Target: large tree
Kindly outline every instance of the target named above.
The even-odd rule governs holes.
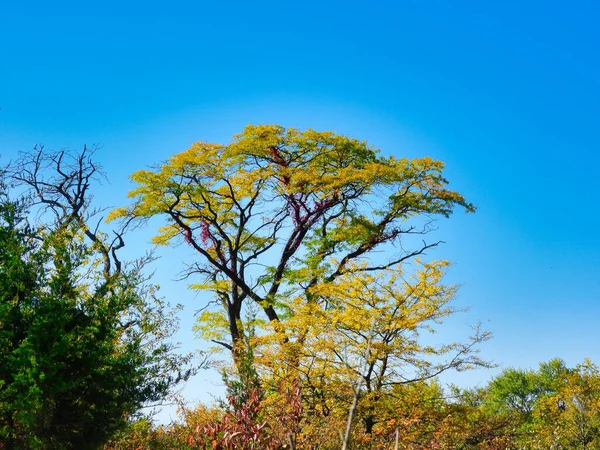
[[[87,225],[90,214],[90,186],[97,169],[86,150],[79,154],[36,151],[25,155],[10,168],[3,178],[21,183],[33,189],[33,196],[12,200],[4,183],[0,184],[0,448],[15,449],[99,448],[111,435],[126,425],[128,419],[145,405],[162,400],[178,380],[183,359],[174,353],[174,345],[169,338],[174,330],[172,317],[144,275],[142,261],[128,265],[117,258],[117,250],[125,243],[120,232],[113,244],[107,243],[105,235]]]
[[[197,252],[199,258],[187,264],[187,273],[204,277],[195,287],[212,291],[219,309],[204,313],[205,330],[216,341],[233,351],[236,358],[245,345],[248,331],[244,324],[244,304],[249,301],[260,307],[267,321],[277,322],[293,313],[288,299],[300,293],[307,302],[317,301],[313,287],[323,282],[332,282],[351,271],[376,272],[396,267],[440,243],[422,240],[435,216],[449,216],[458,205],[471,212],[475,208],[458,193],[449,189],[443,174],[443,163],[427,157],[413,160],[382,156],[365,142],[330,132],[305,131],[273,125],[255,126],[249,125],[227,145],[199,142],[150,170],[137,171],[131,177],[139,186],[131,191],[132,205],[113,210],[109,218],[143,222],[155,216],[165,219],[154,240],[158,245],[184,241]],[[219,324],[226,325],[227,335],[220,334]]]

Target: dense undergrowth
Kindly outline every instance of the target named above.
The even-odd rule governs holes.
[[[397,387],[377,406],[375,423],[369,433],[364,418],[371,414],[366,397],[364,406],[360,403],[353,421],[347,448],[359,450],[416,449],[477,449],[496,450],[519,449],[600,449],[600,372],[597,366],[588,361],[570,369],[559,359],[540,365],[538,370],[506,369],[483,388],[462,390],[455,388],[442,389],[433,381]],[[156,426],[148,418],[131,423],[127,431],[107,446],[105,450],[172,449],[342,449],[353,390],[338,393],[336,407],[326,412],[319,408],[313,409],[303,394],[307,391],[296,383],[282,383],[276,391],[266,391],[256,387],[251,388],[240,402],[241,392],[237,390],[237,397],[231,393],[226,405],[204,406],[182,411],[181,421],[167,426]]]

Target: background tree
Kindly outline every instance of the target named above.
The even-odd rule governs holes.
[[[522,416],[524,420],[529,421],[538,400],[545,392],[540,382],[539,374],[531,370],[523,370],[512,368],[504,369],[501,374],[493,379],[488,386],[485,401],[486,406],[496,412],[505,413],[514,413]]]
[[[88,227],[90,184],[96,169],[85,149],[81,154],[36,152],[25,155],[9,171],[7,179],[26,183],[35,190],[31,200],[10,201],[6,187],[2,187],[0,209],[0,440],[5,448],[98,448],[114,433],[125,426],[129,418],[149,402],[160,401],[185,373],[180,372],[184,359],[175,354],[170,338],[176,324],[165,304],[155,296],[155,289],[143,276],[143,260],[127,265],[118,260],[116,250],[125,243],[119,233],[114,245],[106,244],[105,235]],[[39,206],[35,215],[27,210]]]
[[[566,369],[560,374],[560,381],[557,387],[556,391],[542,398],[535,413],[537,421],[534,432],[536,436],[535,443],[542,448],[600,449],[600,368],[589,360],[587,360],[572,369]]]
[[[533,412],[541,398],[555,393],[562,383],[563,374],[568,370],[564,362],[558,358],[547,362],[540,363],[538,371],[507,368],[490,382],[486,390],[484,401],[485,407],[495,412],[509,412],[518,414],[527,422],[531,421]]]

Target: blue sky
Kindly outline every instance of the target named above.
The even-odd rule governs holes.
[[[390,2],[172,2],[153,5],[147,2],[4,2],[0,7],[0,149],[4,161],[38,143],[57,148],[101,144],[98,156],[112,183],[97,193],[100,204],[122,205],[131,172],[165,158],[199,140],[226,142],[247,123],[270,123],[335,131],[367,140],[387,154],[410,157],[428,155],[447,162],[447,178],[479,208],[475,215],[458,214],[439,223],[439,237],[448,242],[431,256],[456,261],[449,279],[463,284],[457,304],[472,310],[455,318],[439,334],[443,337],[464,336],[479,319],[496,337],[482,348],[483,355],[505,366],[531,367],[556,355],[573,365],[588,355],[600,363],[600,221],[598,171],[600,163],[600,37],[597,27],[600,5],[594,1],[556,2],[509,1],[497,2],[415,0]],[[165,251],[156,276],[169,300],[186,304],[181,336],[187,348],[199,345],[191,336],[192,313],[204,300],[172,280],[186,249]],[[456,375],[450,379],[465,385],[484,383],[496,370]],[[187,391],[189,398],[202,398],[215,389],[204,374]],[[143,247],[147,236],[138,237],[132,253]]]

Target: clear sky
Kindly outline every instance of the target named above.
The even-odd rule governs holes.
[[[412,157],[428,155],[446,162],[450,184],[480,208],[475,215],[458,214],[440,222],[438,237],[448,242],[430,256],[455,261],[449,279],[463,284],[457,304],[472,309],[450,321],[439,336],[452,337],[468,335],[470,325],[480,320],[496,337],[482,347],[483,355],[505,366],[530,367],[556,356],[574,365],[588,355],[600,363],[600,192],[598,170],[600,163],[600,3],[593,1],[452,1],[422,0],[366,2],[296,2],[235,1],[109,2],[3,2],[0,6],[0,150],[4,161],[40,142],[51,148],[103,145],[97,156],[112,182],[97,193],[100,204],[123,205],[128,174],[182,150],[197,140],[225,142],[248,123],[277,123],[288,126],[330,130],[367,140],[387,154]],[[204,300],[173,280],[187,249],[161,252],[156,278],[169,300],[186,304],[180,337],[187,349],[199,345],[190,332],[194,312]],[[186,390],[189,399],[206,398],[206,391],[218,391],[202,373]],[[454,375],[452,380],[465,385],[484,384],[497,370]],[[134,254],[148,241],[146,235],[131,249]]]

